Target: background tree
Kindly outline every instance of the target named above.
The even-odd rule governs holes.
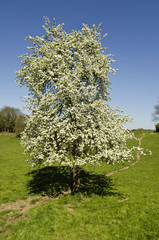
[[[155,110],[153,114],[152,113],[153,119],[153,121],[157,122],[158,120],[159,122],[159,100],[157,105],[156,103],[155,107],[154,105]]]
[[[28,117],[24,114],[19,114],[16,118],[15,123],[14,130],[17,136],[21,136],[19,135],[23,132],[26,125],[26,117]]]
[[[21,68],[17,73],[17,81],[20,86],[27,85],[29,92],[29,97],[26,97],[28,110],[32,111],[32,115],[28,117],[26,127],[22,135],[22,141],[26,151],[30,154],[30,161],[33,166],[38,164],[51,165],[57,162],[61,165],[71,166],[73,170],[73,192],[77,192],[79,183],[78,181],[79,167],[88,163],[94,164],[102,162],[111,163],[115,163],[132,158],[132,152],[135,148],[129,149],[126,146],[126,139],[134,137],[129,131],[123,128],[123,124],[129,120],[129,117],[119,110],[113,110],[107,103],[109,92],[110,83],[108,74],[116,72],[110,67],[113,62],[110,55],[105,54],[106,49],[101,47],[101,25],[95,26],[91,29],[85,24],[80,32],[73,29],[71,33],[66,33],[63,29],[63,24],[56,26],[55,21],[53,26],[46,17],[44,28],[47,34],[42,37],[28,37],[28,41],[32,41],[32,47],[29,47],[30,51],[24,55],[21,64]]]
[[[4,121],[3,117],[1,113],[1,110],[0,113],[0,132],[3,132],[5,128],[4,125]]]
[[[7,106],[6,106],[2,108],[0,112],[0,119],[2,120],[0,120],[3,127],[3,131],[10,132],[14,132],[15,121],[17,116],[22,112],[19,109]]]
[[[156,128],[156,132],[159,132],[159,124],[158,122],[155,126]]]

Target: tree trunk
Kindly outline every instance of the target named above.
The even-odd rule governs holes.
[[[73,194],[79,191],[80,181],[79,175],[80,173],[80,169],[78,165],[77,166],[73,166],[73,183],[72,192]]]

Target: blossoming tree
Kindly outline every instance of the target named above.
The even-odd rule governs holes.
[[[45,26],[43,26],[46,32],[45,36],[41,37],[28,37],[28,41],[33,42],[28,53],[22,56],[21,68],[17,73],[17,81],[19,85],[28,87],[29,95],[26,99],[28,108],[32,113],[28,118],[27,124],[22,136],[22,142],[26,150],[30,155],[30,161],[33,166],[38,164],[51,165],[58,163],[61,165],[71,166],[73,170],[73,192],[78,191],[78,181],[79,167],[89,163],[94,164],[102,162],[111,163],[115,163],[128,160],[132,157],[132,152],[134,148],[130,149],[126,148],[126,139],[134,137],[129,131],[123,128],[123,123],[129,121],[129,117],[118,109],[114,110],[108,105],[110,81],[107,74],[116,72],[110,67],[113,62],[110,55],[105,54],[106,49],[101,47],[101,25],[95,26],[91,29],[85,24],[80,32],[73,29],[71,33],[66,33],[63,29],[63,24],[56,26],[55,21],[52,25],[47,17],[45,19]]]

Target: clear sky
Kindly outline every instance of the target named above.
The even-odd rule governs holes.
[[[48,16],[51,21],[55,17],[57,24],[65,23],[64,30],[69,32],[73,29],[81,30],[83,22],[92,27],[93,23],[97,25],[102,22],[102,34],[108,33],[108,36],[102,41],[102,45],[108,48],[107,53],[112,53],[116,62],[111,66],[118,69],[116,76],[109,76],[112,83],[111,96],[112,100],[110,103],[111,106],[120,106],[126,113],[131,115],[135,119],[132,123],[127,125],[128,129],[137,128],[154,129],[154,124],[151,115],[154,110],[154,106],[157,102],[159,98],[159,0],[26,0],[2,0],[0,4],[0,98],[0,108],[6,105],[22,109],[24,105],[20,98],[27,95],[27,89],[19,87],[15,81],[15,71],[19,70],[21,60],[17,57],[27,52],[26,47],[28,43],[24,40],[27,35],[40,36],[44,35],[44,31],[42,27],[44,23],[43,16]]]

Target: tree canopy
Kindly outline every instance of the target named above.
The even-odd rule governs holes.
[[[152,114],[153,118],[153,121],[157,122],[158,120],[159,122],[159,102],[158,100],[158,104],[155,105],[154,108],[155,109],[153,115]]]
[[[19,114],[16,118],[15,123],[14,130],[17,136],[20,136],[23,131],[25,128],[26,123],[26,119],[28,116],[24,114]]]
[[[10,132],[14,132],[15,122],[18,115],[21,114],[21,111],[17,108],[6,106],[4,106],[0,111],[0,131],[3,132],[1,131]]]
[[[106,49],[101,46],[101,24],[97,28],[94,24],[92,29],[84,24],[81,31],[72,30],[71,33],[66,33],[63,29],[63,24],[59,25],[55,23],[51,24],[48,18],[46,18],[44,28],[46,32],[45,36],[35,38],[30,36],[26,39],[32,43],[28,53],[22,56],[21,68],[17,73],[17,81],[20,86],[27,86],[29,91],[29,96],[25,97],[28,109],[32,111],[32,115],[29,116],[22,138],[25,149],[30,155],[30,161],[33,166],[39,164],[52,165],[56,162],[62,165],[68,165],[74,168],[88,163],[93,164],[103,161],[107,163],[114,163],[131,159],[134,148],[128,149],[126,145],[126,140],[133,137],[129,130],[124,129],[123,124],[129,120],[128,116],[118,109],[113,109],[108,105],[110,82],[108,74],[116,72],[111,66],[114,61],[109,54],[105,53]]]

